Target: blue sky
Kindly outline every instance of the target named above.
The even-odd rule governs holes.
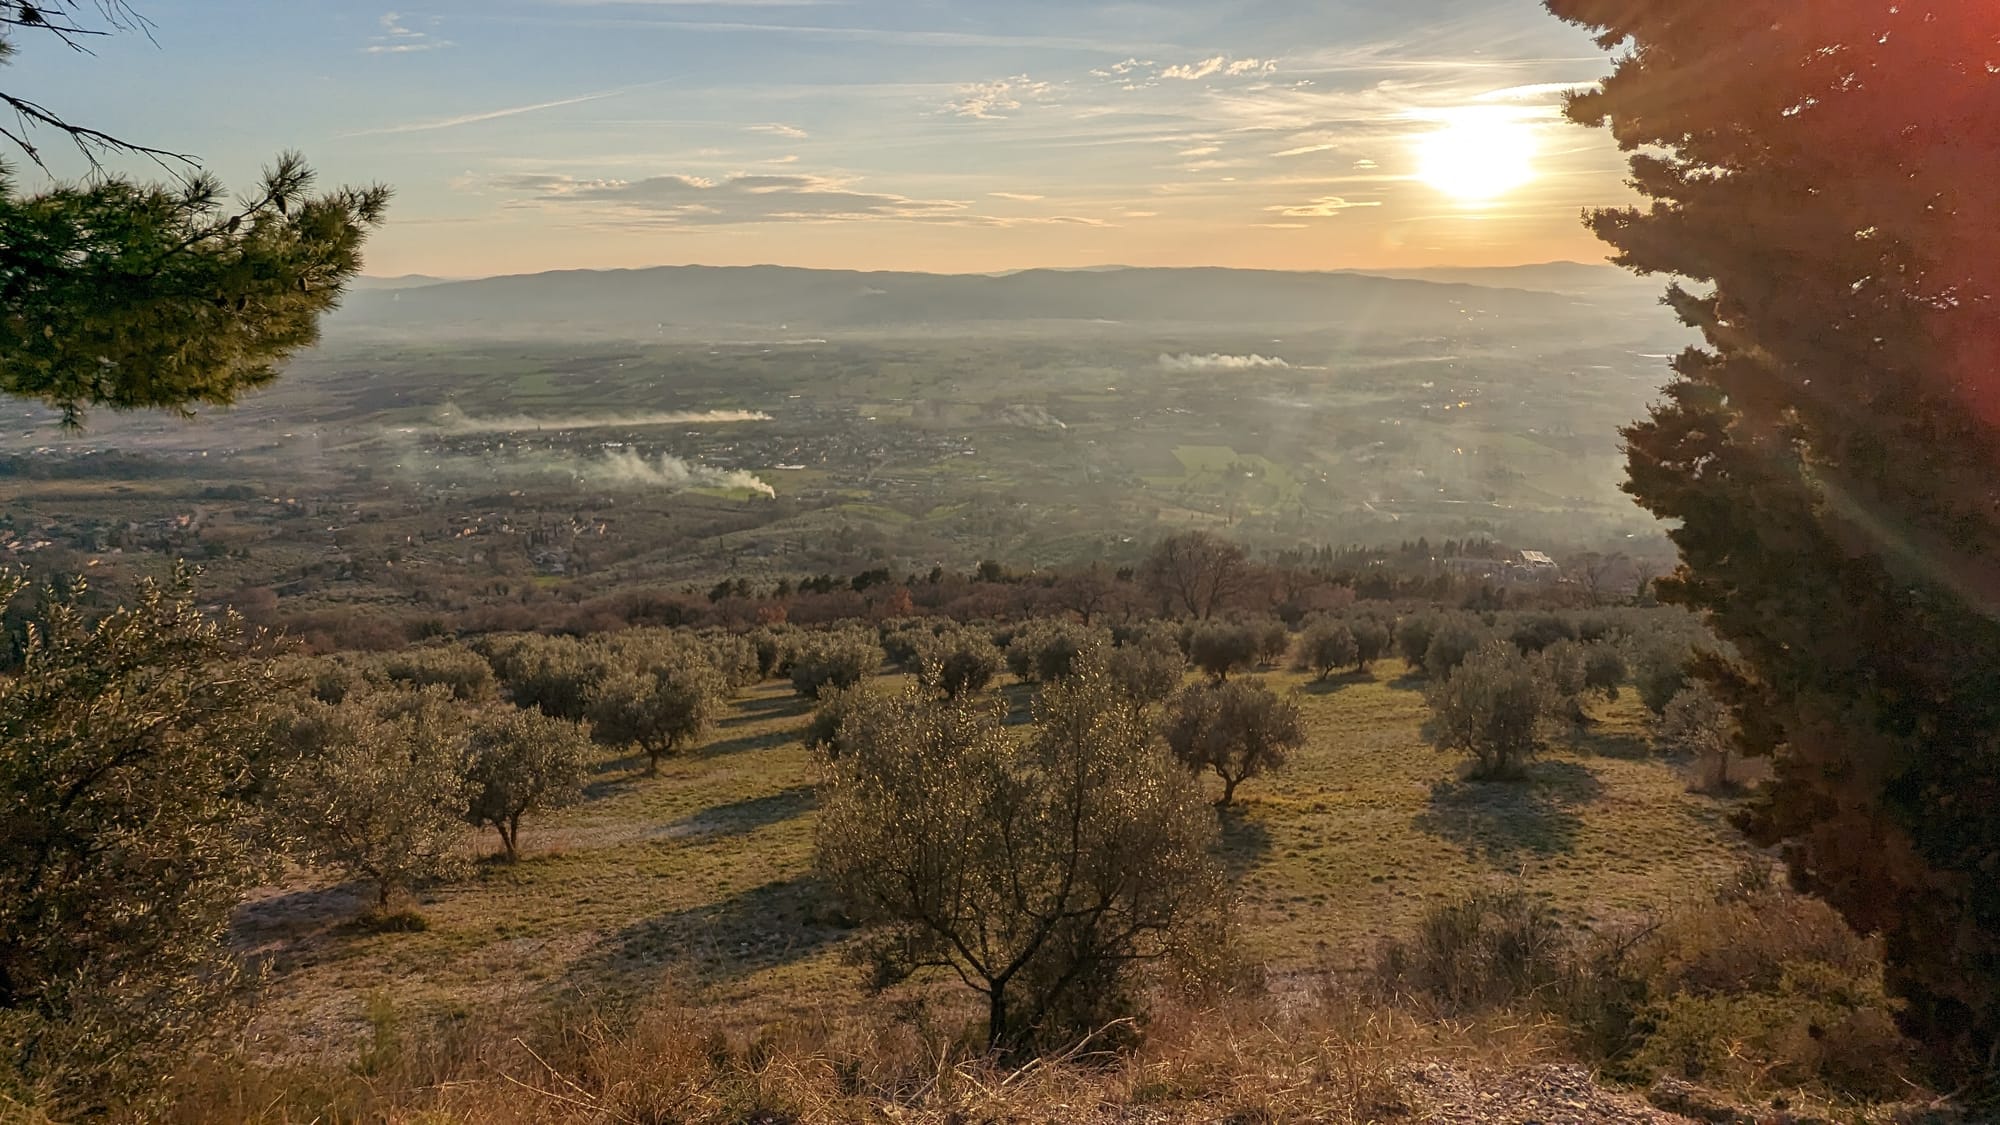
[[[1105,4],[1023,0],[470,0],[382,5],[329,0],[136,0],[156,40],[124,35],[85,57],[29,38],[0,83],[90,125],[198,155],[231,183],[244,183],[279,149],[300,148],[331,182],[387,181],[399,192],[390,225],[372,244],[369,273],[467,276],[546,269],[710,262],[969,271],[1114,263],[1322,268],[1506,263],[1599,256],[1578,211],[1627,198],[1610,138],[1554,120],[1561,89],[1601,77],[1610,64],[1584,34],[1552,20],[1534,0],[1181,0]],[[1491,199],[1464,198],[1488,141],[1532,174]]]

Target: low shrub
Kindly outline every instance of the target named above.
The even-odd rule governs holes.
[[[1654,925],[1596,935],[1568,936],[1551,910],[1519,891],[1489,891],[1429,908],[1411,936],[1386,944],[1376,963],[1376,984],[1398,999],[1439,1015],[1462,1017],[1505,1011],[1556,1019],[1568,1029],[1573,1047],[1615,1077],[1639,1083],[1670,1077],[1703,1083],[1751,1099],[1800,1090],[1841,1099],[1885,1099],[1908,1089],[1906,1078],[1919,1060],[1896,1026],[1896,1003],[1885,994],[1880,942],[1855,934],[1828,904],[1771,884],[1767,867],[1731,881],[1709,898],[1667,915]]]
[[[1412,999],[1442,1015],[1466,1015],[1525,1004],[1552,990],[1565,976],[1572,952],[1550,907],[1518,890],[1484,892],[1428,909],[1411,938],[1388,943],[1377,960],[1377,978],[1398,997]]]

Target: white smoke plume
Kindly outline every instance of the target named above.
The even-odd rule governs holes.
[[[756,411],[722,410],[699,412],[665,412],[607,415],[542,417],[519,415],[483,417],[466,414],[451,405],[439,411],[433,426],[436,430],[451,434],[505,433],[648,427],[674,425],[736,424],[772,421],[771,415]]]
[[[715,468],[664,454],[649,460],[630,450],[607,450],[592,458],[558,453],[519,453],[486,455],[442,454],[414,451],[405,454],[405,467],[433,481],[466,484],[504,480],[562,483],[608,491],[684,491],[701,487],[748,491],[775,499],[776,489],[751,472]]]
[[[771,498],[776,498],[776,490],[752,473],[740,470],[723,470],[690,462],[670,455],[662,455],[650,462],[633,451],[606,451],[600,459],[579,464],[574,476],[581,482],[607,488],[663,489],[675,491],[698,487],[717,487],[752,491]]]
[[[1206,355],[1183,354],[1179,355],[1162,355],[1158,362],[1163,369],[1176,372],[1235,371],[1258,369],[1289,369],[1292,365],[1282,358],[1253,355],[1242,356],[1214,354]]]

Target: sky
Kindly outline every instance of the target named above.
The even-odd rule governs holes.
[[[1610,136],[1559,121],[1561,93],[1606,75],[1611,61],[1581,30],[1558,23],[1533,0],[587,0],[400,0],[393,7],[347,0],[132,0],[152,32],[100,40],[89,55],[25,37],[0,89],[32,98],[81,123],[195,156],[232,186],[247,186],[278,151],[302,150],[328,184],[384,182],[397,191],[389,224],[370,241],[368,274],[458,276],[693,263],[971,272],[1116,264],[1325,269],[1511,264],[1604,256],[1578,219],[1584,208],[1630,201]]]

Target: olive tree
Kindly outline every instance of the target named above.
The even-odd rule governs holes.
[[[1735,721],[1727,706],[1704,684],[1697,683],[1674,695],[1658,721],[1657,741],[1660,748],[1670,753],[1689,755],[1703,766],[1703,786],[1715,790],[1724,790],[1730,786],[1729,765],[1735,746]]]
[[[1189,662],[1219,683],[1226,680],[1231,672],[1250,669],[1256,664],[1260,653],[1260,636],[1255,628],[1241,623],[1229,622],[1205,622],[1190,630],[1187,646]]]
[[[509,699],[517,706],[534,708],[551,717],[582,721],[587,716],[592,694],[609,667],[603,654],[572,638],[527,635],[485,642],[484,653]]]
[[[802,637],[791,658],[790,678],[796,692],[805,698],[816,699],[829,688],[850,689],[881,668],[886,656],[870,632],[854,630],[811,634]]]
[[[928,971],[946,972],[986,997],[988,1047],[999,1050],[1070,1041],[1127,1012],[1136,1001],[1139,969],[1148,962],[1213,955],[1223,904],[1220,875],[1210,853],[1216,829],[1187,773],[1175,767],[1143,723],[1118,704],[1117,688],[1093,666],[1043,689],[1028,737],[1011,738],[995,699],[940,701],[917,689],[877,701],[868,717],[843,727],[844,754],[828,766],[817,833],[818,865],[855,917],[871,928],[867,944],[881,985]]]
[[[636,745],[648,758],[647,774],[657,774],[661,758],[701,739],[710,730],[728,693],[728,684],[700,652],[684,651],[660,656],[646,668],[615,671],[594,688],[588,712],[598,739],[612,745]]]
[[[1162,630],[1153,630],[1133,637],[1105,656],[1105,669],[1132,709],[1140,709],[1169,700],[1181,687],[1186,677],[1187,661],[1174,637]]]
[[[1390,654],[1393,647],[1393,639],[1388,625],[1374,618],[1364,617],[1353,620],[1349,627],[1356,644],[1356,663],[1359,671],[1366,672],[1375,661]]]
[[[411,687],[441,686],[447,688],[457,700],[470,701],[486,698],[495,692],[495,678],[492,667],[485,658],[467,647],[455,645],[410,648],[381,658],[374,670],[390,683]]]
[[[1289,753],[1303,745],[1306,739],[1301,711],[1294,700],[1280,696],[1259,681],[1251,680],[1212,685],[1194,685],[1183,692],[1169,709],[1164,722],[1164,737],[1176,757],[1193,772],[1212,771],[1220,778],[1225,789],[1218,803],[1226,808],[1232,803],[1239,784],[1283,767]]]
[[[971,629],[955,629],[939,635],[924,634],[914,644],[915,670],[919,682],[952,698],[985,690],[1004,668],[1004,660],[1000,650],[984,635]]]
[[[830,688],[822,694],[815,709],[802,734],[802,740],[807,749],[831,759],[839,759],[845,753],[846,735],[850,723],[868,721],[882,711],[866,684],[850,688]]]
[[[1480,627],[1475,619],[1467,615],[1454,615],[1440,620],[1435,627],[1420,664],[1427,676],[1440,677],[1449,675],[1477,650],[1487,639],[1488,631]]]
[[[1109,643],[1109,634],[1063,619],[1041,619],[1031,622],[1015,634],[1008,646],[1006,656],[1008,668],[1018,678],[1026,682],[1047,683],[1063,679],[1085,664],[1099,662]]]
[[[1540,751],[1556,704],[1556,694],[1543,664],[1523,657],[1509,641],[1493,640],[1478,649],[1450,674],[1435,678],[1424,693],[1431,712],[1429,737],[1440,749],[1471,754],[1476,762],[1475,776],[1490,778],[1517,777],[1526,761]]]
[[[517,861],[521,820],[526,814],[572,804],[580,798],[591,747],[587,729],[567,720],[551,718],[530,710],[508,709],[483,714],[471,729],[464,774],[471,790],[465,818],[476,827],[493,827],[499,835],[507,862]]]
[[[1346,624],[1338,621],[1322,619],[1309,624],[1301,639],[1297,664],[1300,670],[1315,673],[1318,680],[1325,682],[1337,669],[1360,664],[1360,651],[1354,634]]]
[[[375,911],[386,912],[397,894],[460,874],[465,865],[459,849],[467,834],[463,815],[472,792],[463,770],[467,748],[466,715],[443,687],[353,692],[337,706],[306,700],[279,721],[280,734],[301,756],[285,786],[286,803],[306,859],[335,867],[375,885]]]
[[[30,612],[20,658],[0,668],[0,1086],[83,1117],[153,1085],[150,1078],[184,1060],[187,1046],[213,1027],[238,981],[238,964],[224,941],[231,913],[245,890],[274,873],[278,830],[265,802],[270,779],[282,766],[284,743],[271,737],[266,707],[283,693],[270,668],[245,651],[235,619],[210,619],[193,605],[190,573],[182,570],[166,583],[143,583],[133,604],[93,621],[82,609],[83,584],[74,582]],[[19,578],[0,571],[0,608],[23,591]]]

